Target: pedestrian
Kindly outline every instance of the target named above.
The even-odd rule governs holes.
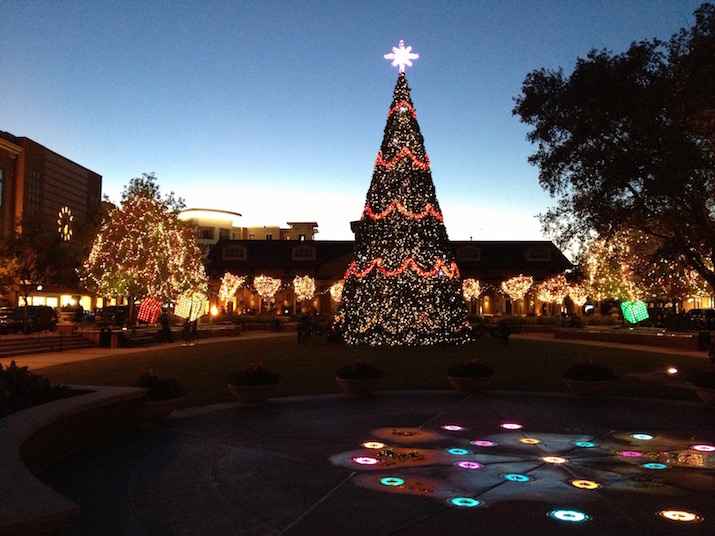
[[[167,313],[165,311],[161,314],[160,318],[161,332],[163,337],[166,342],[173,343],[174,341]]]

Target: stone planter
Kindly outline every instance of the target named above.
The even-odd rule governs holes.
[[[694,387],[695,392],[702,402],[709,405],[715,405],[715,389],[709,388],[698,387]]]
[[[563,381],[569,391],[573,394],[580,397],[596,397],[601,396],[607,392],[615,381],[613,380],[581,380],[565,379],[564,377]]]
[[[341,378],[336,377],[337,382],[343,390],[347,393],[359,395],[368,394],[380,390],[382,384],[383,378],[365,379]]]
[[[228,384],[229,388],[235,397],[240,401],[250,403],[258,403],[263,402],[275,396],[280,384],[256,385],[236,385]]]
[[[492,376],[476,377],[458,377],[448,376],[448,380],[457,391],[467,394],[478,394],[486,390],[493,378],[493,374]]]
[[[141,410],[143,418],[147,420],[157,420],[166,418],[183,403],[184,398],[182,397],[164,400],[143,400]]]

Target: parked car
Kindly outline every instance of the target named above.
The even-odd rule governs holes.
[[[108,306],[96,310],[95,315],[95,324],[99,326],[123,326],[127,322],[129,311],[129,307],[126,305],[115,305],[113,306]]]
[[[715,330],[715,309],[691,309],[685,313],[685,316],[689,329],[696,330],[705,330],[710,331]]]
[[[0,330],[4,333],[13,333],[25,331],[25,316],[27,315],[27,332],[54,331],[58,320],[58,316],[56,311],[53,307],[39,305],[41,306],[22,306],[17,308],[4,318],[0,318]]]

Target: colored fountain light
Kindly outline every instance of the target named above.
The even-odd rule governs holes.
[[[448,425],[443,425],[441,428],[447,431],[460,431],[464,429],[462,426],[453,424],[446,424]]]
[[[520,439],[520,442],[524,444],[535,445],[540,443],[540,440],[535,438],[524,438]]]
[[[379,460],[375,458],[362,456],[363,457],[357,457],[353,458],[352,462],[362,465],[374,465],[379,463]]]
[[[382,449],[386,446],[384,443],[380,442],[370,441],[371,442],[366,442],[362,444],[363,447],[369,449],[378,449],[376,450]]]
[[[646,441],[651,440],[653,439],[653,435],[644,433],[634,433],[630,435],[630,437],[636,440],[641,440]]]
[[[550,456],[546,456],[541,458],[541,460],[547,463],[552,464],[562,464],[567,462],[567,459],[563,458],[564,457]]]
[[[468,469],[472,470],[481,468],[483,466],[480,463],[471,461],[462,461],[457,463],[457,466],[464,469]]]
[[[382,485],[394,487],[404,485],[405,481],[403,479],[396,477],[386,477],[379,480]]]
[[[662,510],[657,514],[664,518],[672,521],[683,522],[696,522],[703,521],[701,517],[694,513],[685,511],[677,510]]]
[[[641,457],[643,453],[636,451],[622,451],[618,453],[625,457]]]
[[[531,480],[533,480],[529,476],[521,474],[515,473],[509,473],[504,475],[504,478],[509,481],[514,482],[521,482],[519,483],[527,482]]]
[[[548,516],[560,521],[569,522],[581,522],[586,521],[590,519],[588,515],[580,511],[574,510],[558,509],[560,510],[554,510],[548,513]]]
[[[512,422],[507,422],[502,424],[501,423],[500,427],[507,430],[518,430],[524,427],[520,424]]]
[[[580,448],[595,448],[597,445],[595,443],[588,441],[577,441],[573,443],[574,445]]]
[[[642,466],[647,469],[657,470],[661,470],[666,469],[669,467],[665,464],[661,463],[646,463]]]
[[[706,444],[697,444],[690,447],[693,450],[700,452],[715,452],[715,446]]]
[[[496,443],[491,441],[485,440],[476,440],[469,443],[472,445],[482,447],[493,447],[497,444]]]
[[[460,448],[451,448],[446,450],[446,452],[452,455],[460,456],[467,455],[470,453],[468,450]]]
[[[592,490],[600,488],[602,486],[598,483],[593,481],[587,480],[571,480],[571,485],[577,488],[581,489]]]
[[[480,506],[483,504],[480,500],[469,497],[455,497],[449,501],[453,506],[471,508]]]

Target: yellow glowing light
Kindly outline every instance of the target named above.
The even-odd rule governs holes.
[[[675,510],[664,510],[659,512],[659,516],[660,515],[665,518],[673,521],[684,522],[695,522],[703,520],[701,517],[691,512]]]
[[[361,445],[364,447],[370,449],[377,449],[377,450],[385,448],[385,444],[381,442],[369,441],[371,442],[366,442]]]
[[[73,231],[71,227],[74,217],[71,210],[68,206],[63,206],[60,210],[58,214],[57,225],[58,223],[58,231],[64,241],[69,241],[72,237]]]
[[[674,367],[670,367],[667,369],[667,373],[672,376],[675,375],[677,375],[679,371],[678,368]]]
[[[535,445],[540,443],[540,440],[535,438],[523,438],[519,441],[522,443],[531,445]]]
[[[567,462],[567,459],[563,458],[564,457],[550,456],[545,456],[547,457],[543,457],[540,459],[546,463],[555,464],[562,464]]]
[[[216,316],[218,313],[218,309],[214,304],[211,308],[210,312],[212,316]]]
[[[571,480],[571,485],[580,489],[585,489],[590,490],[597,489],[601,487],[597,482],[586,480]]]

